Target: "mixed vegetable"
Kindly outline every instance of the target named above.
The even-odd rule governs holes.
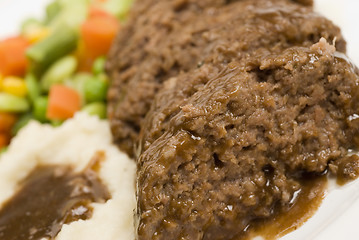
[[[42,123],[49,123],[57,126],[67,119],[72,117],[77,111],[84,111],[92,115],[96,115],[101,118],[106,118],[106,97],[108,85],[108,79],[104,71],[105,59],[114,38],[120,28],[120,22],[124,21],[133,0],[56,0],[47,6],[45,19],[41,20],[35,19],[28,19],[23,23],[20,35],[0,41],[0,153],[5,150],[11,139],[17,132],[31,120],[34,119]]]

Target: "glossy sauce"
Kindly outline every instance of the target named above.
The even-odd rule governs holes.
[[[96,171],[99,165],[99,161],[104,157],[103,153],[97,155],[85,170],[76,174],[70,166],[56,166],[50,165],[40,166],[33,170],[28,176],[20,185],[16,194],[4,204],[0,212],[0,239],[13,240],[46,239],[53,239],[61,229],[62,225],[68,223],[82,219],[83,220],[91,218],[92,214],[91,202],[104,202],[111,197],[106,187],[101,182],[97,175]]]
[[[311,218],[320,206],[327,193],[327,175],[322,175],[324,176],[303,178],[301,181],[302,188],[295,193],[290,206],[280,207],[275,208],[275,214],[268,219],[255,221],[248,225],[246,233],[243,239],[245,240],[249,240],[256,236],[260,236],[267,240],[275,240],[297,229],[305,223],[310,218]]]

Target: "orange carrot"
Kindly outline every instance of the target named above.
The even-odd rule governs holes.
[[[119,28],[119,23],[116,18],[109,14],[105,15],[102,11],[101,14],[97,13],[93,13],[82,25],[81,28],[81,32],[85,47],[86,51],[94,58],[107,54]]]
[[[11,131],[11,129],[15,123],[17,118],[16,117],[15,115],[10,113],[6,113],[0,112],[0,133],[7,133]]]
[[[0,133],[0,149],[7,146],[9,143],[9,139],[10,139],[8,134],[4,133]]]
[[[15,37],[4,40],[0,42],[0,73],[5,76],[12,75],[21,76],[25,73],[27,65],[27,60],[25,54],[26,49],[29,45],[28,41],[22,37]]]
[[[93,2],[93,6],[100,5],[108,1],[106,0],[94,0]]]
[[[79,94],[74,90],[65,86],[61,85],[53,85],[50,89],[49,96],[49,100],[48,107],[46,115],[48,119],[53,120],[64,120],[70,118],[79,110],[81,106],[81,102]]]
[[[89,14],[88,16],[90,19],[96,17],[108,17],[113,18],[108,12],[102,9],[95,6],[91,6],[89,10]]]

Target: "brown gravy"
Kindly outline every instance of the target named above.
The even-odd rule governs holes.
[[[72,222],[81,219],[89,219],[92,215],[92,209],[90,205],[93,202],[104,202],[111,197],[106,187],[101,182],[96,173],[100,158],[105,156],[102,154],[95,157],[89,166],[82,172],[76,174],[70,166],[56,166],[50,165],[40,166],[33,170],[28,176],[20,185],[16,194],[4,204],[0,212],[0,239],[13,240],[44,239],[53,239],[61,229],[63,224]]]
[[[244,240],[249,240],[256,236],[260,236],[267,240],[275,240],[297,229],[305,223],[310,218],[311,218],[320,206],[327,193],[327,179],[326,174],[322,176],[305,178],[301,181],[302,185],[301,189],[297,191],[289,206],[283,207],[279,207],[275,210],[276,214],[267,219],[257,221],[248,226]]]

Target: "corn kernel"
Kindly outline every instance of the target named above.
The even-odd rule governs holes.
[[[45,38],[49,35],[49,30],[46,28],[41,28],[34,30],[27,34],[26,38],[30,41],[31,44],[33,44],[40,41]]]
[[[27,93],[27,90],[25,82],[23,79],[16,77],[5,77],[3,80],[2,87],[2,91],[11,94],[21,97],[25,97]]]

